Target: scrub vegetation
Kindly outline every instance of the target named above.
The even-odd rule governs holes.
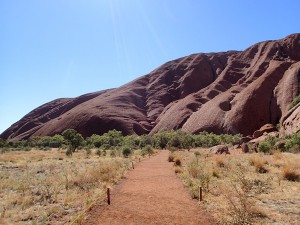
[[[275,152],[274,154],[255,153],[247,154],[242,153],[241,149],[232,151],[231,155],[218,155],[210,154],[207,149],[197,148],[190,151],[179,151],[172,153],[175,157],[180,157],[184,162],[180,169],[180,173],[176,172],[190,191],[192,197],[198,199],[199,197],[199,187],[203,188],[203,201],[199,202],[203,206],[211,213],[220,224],[234,224],[238,225],[245,224],[297,224],[300,219],[299,211],[300,203],[300,199],[297,197],[300,190],[300,154]]]
[[[96,201],[102,201],[106,198],[105,193],[107,187],[112,187],[125,175],[127,170],[131,168],[132,162],[137,162],[154,154],[160,149],[168,149],[170,153],[167,160],[174,165],[174,172],[179,175],[190,191],[193,198],[199,198],[199,186],[204,190],[204,201],[200,202],[222,224],[269,224],[273,222],[295,224],[293,221],[299,221],[299,199],[297,198],[300,188],[300,170],[299,166],[300,156],[300,134],[296,134],[283,138],[269,137],[258,145],[255,152],[250,144],[250,154],[243,154],[240,149],[236,149],[241,142],[241,135],[216,134],[205,132],[193,135],[182,131],[172,131],[162,130],[155,135],[129,136],[123,136],[120,131],[113,130],[101,135],[93,135],[84,139],[76,130],[69,129],[52,137],[33,137],[28,140],[16,141],[7,141],[0,138],[0,224],[80,224],[86,213]],[[230,147],[233,154],[227,155],[215,155],[210,153],[208,148],[220,144],[224,144]]]

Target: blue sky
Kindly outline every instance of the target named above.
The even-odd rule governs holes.
[[[259,41],[269,40],[282,38],[292,33],[300,33],[299,15],[300,1],[296,0],[246,0],[131,0],[0,0],[0,80],[1,84],[0,93],[0,133],[33,109],[53,99],[64,97],[74,97],[87,93],[110,88],[117,87],[151,71],[167,61],[194,53],[205,52],[214,52],[230,50],[242,50]]]

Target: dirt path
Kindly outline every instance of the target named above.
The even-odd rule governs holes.
[[[89,225],[145,225],[153,224],[168,225],[187,225],[191,224],[204,225],[214,224],[211,218],[201,209],[196,200],[192,200],[179,178],[177,178],[174,172],[172,163],[167,162],[168,151],[160,151],[162,152],[158,155],[139,163],[136,168],[128,173],[127,177],[113,192],[110,206],[103,204],[94,207],[88,216],[84,224]]]

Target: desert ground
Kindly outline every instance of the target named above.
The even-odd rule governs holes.
[[[95,202],[105,199],[106,188],[115,184],[118,180],[122,178],[130,166],[130,162],[135,160],[134,156],[130,158],[124,158],[117,155],[112,158],[109,154],[100,157],[92,151],[89,156],[83,151],[75,152],[72,157],[67,157],[64,150],[52,149],[45,151],[40,150],[22,151],[11,151],[0,154],[0,210],[1,214],[0,219],[0,224],[58,224],[79,223],[85,213]]]
[[[208,149],[196,148],[189,151],[185,150],[178,151],[158,150],[158,155],[141,157],[139,150],[135,150],[133,155],[128,158],[124,158],[117,154],[110,155],[110,151],[99,157],[94,149],[88,154],[84,151],[75,152],[72,157],[67,157],[63,151],[58,149],[21,151],[10,151],[0,154],[0,224],[142,224],[142,220],[150,224],[285,224],[298,225],[300,220],[300,184],[299,180],[300,168],[300,154],[276,152],[272,154],[253,153],[247,154],[242,153],[240,149],[232,150],[230,155],[220,155],[210,154]],[[106,205],[106,190],[108,186],[112,189],[111,206]],[[199,202],[199,186],[203,191],[203,199]],[[131,169],[133,161],[135,169]]]

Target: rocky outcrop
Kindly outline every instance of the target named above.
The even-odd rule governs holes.
[[[276,127],[277,126],[275,126],[272,124],[266,124],[264,125],[258,130],[253,133],[253,138],[257,138],[261,136],[265,133],[269,133],[271,132],[278,131]]]
[[[225,145],[216,145],[218,146],[214,146],[209,149],[209,152],[213,154],[230,154],[228,147]]]
[[[15,140],[28,138],[37,135],[53,135],[69,128],[75,129],[86,137],[92,134],[101,134],[112,129],[120,130],[125,134],[152,134],[162,129],[181,129],[188,132],[195,133],[205,130],[209,132],[251,135],[263,125],[269,123],[275,125],[280,122],[287,133],[296,131],[299,126],[299,107],[292,112],[289,110],[291,101],[300,91],[300,34],[294,34],[276,41],[267,41],[256,44],[243,51],[232,51],[219,53],[195,54],[172,61],[166,63],[148,74],[118,88],[88,94],[72,99],[59,99],[48,103],[32,111],[1,134],[2,138]]]
[[[282,118],[281,127],[282,127],[281,131],[283,135],[289,135],[295,133],[300,132],[300,103],[288,111],[284,117]]]

